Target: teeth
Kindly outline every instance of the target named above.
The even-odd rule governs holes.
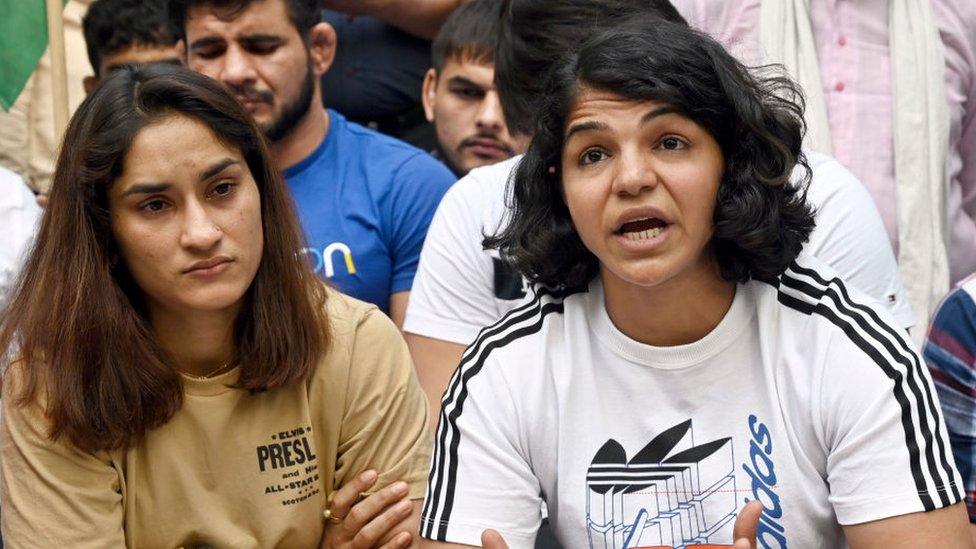
[[[630,240],[635,241],[645,240],[655,238],[660,235],[663,229],[661,228],[654,228],[646,230],[634,232],[630,232],[624,233],[625,237]]]

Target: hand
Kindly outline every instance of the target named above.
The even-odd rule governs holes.
[[[359,475],[336,492],[329,510],[330,515],[327,519],[322,545],[326,549],[365,549],[375,547],[386,549],[400,549],[408,547],[414,538],[410,531],[393,532],[396,526],[409,517],[413,510],[413,504],[408,497],[408,485],[403,482],[397,482],[360,500],[361,494],[371,488],[379,477],[375,471],[369,470]]]
[[[739,513],[733,527],[734,549],[756,549],[757,545],[756,537],[758,525],[763,508],[762,504],[757,501],[752,501],[743,508]],[[508,549],[507,544],[499,533],[494,530],[485,530],[482,534],[481,540],[483,549]]]
[[[755,500],[750,502],[740,510],[733,527],[734,549],[756,549],[757,545],[757,533],[758,525],[763,509],[762,503]]]
[[[508,545],[497,531],[493,530],[485,530],[482,534],[481,540],[483,549],[508,549]]]

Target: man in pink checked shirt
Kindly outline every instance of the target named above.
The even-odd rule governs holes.
[[[809,19],[809,37],[816,50],[823,103],[826,108],[830,152],[864,183],[880,210],[910,293],[938,295],[937,284],[944,289],[976,269],[976,1],[963,0],[767,0],[807,10],[802,16]],[[948,280],[936,275],[929,288],[911,288],[913,283],[925,285],[905,269],[906,257],[927,250],[926,246],[904,237],[905,223],[899,223],[899,194],[896,182],[896,110],[894,72],[896,56],[892,53],[891,6],[896,1],[930,11],[943,46],[945,89],[948,111],[948,156],[945,166],[945,181],[949,183],[939,209],[944,217],[933,222],[943,224],[942,238],[948,241]],[[689,23],[722,41],[749,66],[771,62],[768,49],[763,44],[763,0],[671,0]],[[937,303],[937,299],[912,300],[922,327]],[[813,94],[807,89],[808,113]],[[923,161],[912,157],[912,164]],[[786,19],[780,25],[792,25]]]

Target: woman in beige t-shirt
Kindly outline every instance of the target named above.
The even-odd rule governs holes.
[[[287,188],[274,167],[258,128],[231,95],[208,78],[170,66],[119,70],[82,104],[68,128],[41,231],[0,326],[0,350],[13,346],[20,358],[4,371],[1,443],[3,539],[15,547],[406,547],[414,541],[430,452],[426,403],[400,335],[391,321],[374,307],[342,295],[324,285],[297,254],[303,241]]]

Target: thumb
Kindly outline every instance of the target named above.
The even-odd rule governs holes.
[[[740,510],[735,522],[733,529],[733,537],[736,549],[753,549],[757,547],[756,539],[759,520],[763,510],[762,504],[758,501],[753,500]]]
[[[490,530],[484,530],[481,539],[482,545],[484,549],[508,549],[508,545],[497,531],[488,529]]]

